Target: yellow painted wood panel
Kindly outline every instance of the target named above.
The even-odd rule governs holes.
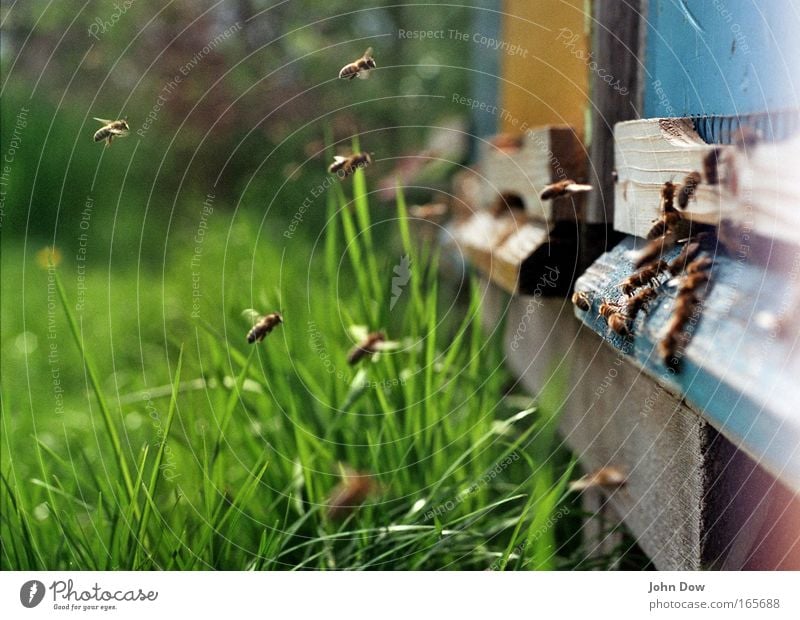
[[[501,72],[500,102],[506,112],[501,115],[500,129],[505,132],[519,132],[521,127],[533,127],[550,124],[569,124],[583,134],[589,91],[589,38],[586,31],[588,4],[585,0],[505,0],[500,50]]]

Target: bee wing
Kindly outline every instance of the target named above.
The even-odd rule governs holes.
[[[129,132],[127,130],[114,128],[109,128],[108,130],[110,133],[120,137],[127,136]]]
[[[348,329],[348,333],[350,334],[351,338],[357,342],[361,342],[367,338],[369,332],[367,326],[363,325],[351,325]]]
[[[93,117],[94,119],[95,120],[106,125],[110,124],[114,122],[113,120],[103,119],[95,117]]]
[[[334,164],[340,164],[346,162],[348,158],[344,156],[335,155],[334,158]]]
[[[566,186],[566,190],[571,193],[585,192],[592,191],[593,187],[592,185],[573,183]]]
[[[363,58],[372,58],[373,54],[373,49],[371,46],[367,48],[363,55]]]
[[[364,80],[369,79],[371,72],[370,70],[361,70],[354,76],[360,79]]]
[[[384,342],[377,343],[374,348],[378,351],[388,351],[395,350],[401,347],[400,342],[394,341],[382,341]]]
[[[255,322],[261,318],[261,313],[254,309],[250,308],[251,309],[246,309],[242,311],[241,315],[250,321]]]

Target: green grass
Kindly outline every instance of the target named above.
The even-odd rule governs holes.
[[[352,180],[333,186],[320,201],[330,218],[322,242],[313,248],[303,236],[287,242],[266,223],[217,207],[203,248],[201,318],[191,319],[191,230],[176,233],[164,255],[164,267],[140,274],[138,267],[109,268],[99,250],[87,277],[85,307],[76,311],[75,264],[65,258],[54,287],[32,258],[38,248],[14,246],[4,254],[4,286],[26,291],[24,297],[3,295],[2,471],[0,528],[2,569],[531,569],[568,568],[582,561],[575,534],[582,516],[564,490],[572,469],[568,455],[556,449],[557,389],[537,404],[503,396],[509,376],[503,368],[499,343],[481,329],[479,287],[473,283],[455,304],[452,286],[437,279],[439,257],[432,247],[417,247],[408,225],[404,196],[398,194],[396,214],[370,208],[365,174],[360,170]],[[325,502],[347,467],[375,476],[374,494],[342,521],[329,518]],[[404,346],[352,369],[345,362],[352,323],[384,330]],[[247,346],[242,310],[281,311],[286,321],[259,345]],[[392,269],[404,254],[411,259],[411,279],[390,311]],[[55,411],[54,367],[64,388],[63,410]],[[57,344],[57,363],[46,359],[50,343]],[[54,315],[55,327],[48,332],[48,312]]]

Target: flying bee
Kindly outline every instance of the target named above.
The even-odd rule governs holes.
[[[607,302],[603,302],[599,308],[599,312],[606,320],[610,328],[616,333],[621,336],[625,336],[629,335],[628,323],[628,319],[621,311],[621,306]]]
[[[630,276],[623,281],[620,285],[622,292],[626,295],[631,295],[636,289],[649,283],[656,279],[663,271],[667,270],[668,266],[666,262],[659,259],[645,265],[636,271]]]
[[[246,338],[248,343],[252,344],[256,342],[260,342],[279,324],[283,323],[282,315],[277,312],[272,313],[262,316],[255,310],[249,309],[243,312],[243,315],[255,321],[254,325],[248,332]]]
[[[448,214],[449,210],[448,205],[443,203],[429,203],[431,204],[413,206],[409,210],[409,214],[413,217],[420,219],[431,221],[434,221],[444,217]]]
[[[374,50],[370,46],[364,53],[362,57],[357,60],[346,65],[341,69],[338,75],[339,78],[346,78],[351,80],[357,77],[361,79],[367,79],[369,76],[369,71],[376,68],[376,63],[372,55]]]
[[[572,296],[572,303],[581,310],[585,312],[591,310],[591,300],[589,296],[586,292],[582,291],[575,291]]]
[[[585,184],[579,184],[570,178],[547,185],[540,194],[540,199],[544,201],[578,193],[587,192],[592,190],[593,186]]]
[[[359,168],[364,168],[372,163],[372,157],[370,153],[363,152],[345,156],[334,156],[334,161],[328,168],[329,172],[345,178],[351,175]]]
[[[569,491],[582,491],[587,489],[600,487],[608,489],[622,486],[626,483],[626,478],[622,471],[615,467],[611,466],[607,466],[599,469],[584,476],[577,480],[573,481],[569,484]]]
[[[701,181],[701,176],[699,172],[695,171],[688,174],[678,192],[678,206],[682,209],[686,209],[691,198],[694,198],[697,188]]]
[[[365,326],[359,325],[354,325],[349,328],[351,336],[358,342],[349,352],[347,356],[348,364],[355,365],[365,357],[375,355],[383,351],[394,350],[400,346],[400,342],[388,341],[384,333],[380,331],[369,332]]]
[[[356,510],[359,506],[365,502],[369,495],[375,491],[377,486],[373,477],[368,474],[344,468],[341,481],[332,490],[326,502],[328,516],[333,520],[341,520]]]
[[[115,137],[126,137],[129,132],[129,127],[127,118],[115,121],[97,118],[94,119],[105,125],[95,132],[93,138],[95,142],[106,141],[106,147],[110,146]]]

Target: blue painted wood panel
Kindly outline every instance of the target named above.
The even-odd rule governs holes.
[[[632,327],[633,337],[622,338],[611,331],[598,311],[602,299],[618,300],[621,296],[618,283],[634,271],[628,252],[644,241],[629,237],[601,257],[576,281],[576,290],[589,292],[595,298],[590,312],[575,311],[583,322],[673,392],[681,395],[735,444],[746,451],[769,471],[796,490],[800,489],[800,357],[797,353],[800,336],[795,332],[779,338],[757,325],[755,318],[760,311],[777,313],[793,299],[793,277],[722,253],[714,257],[713,282],[700,321],[696,326],[679,374],[669,371],[660,359],[657,347],[673,311],[676,289],[665,286],[646,313],[640,313]],[[668,261],[679,253],[677,248],[664,256]],[[800,255],[794,259],[800,265]],[[648,403],[642,403],[643,412]]]
[[[800,2],[792,0],[652,0],[648,4],[644,85],[644,117],[671,117],[736,115],[776,111],[800,106]]]

